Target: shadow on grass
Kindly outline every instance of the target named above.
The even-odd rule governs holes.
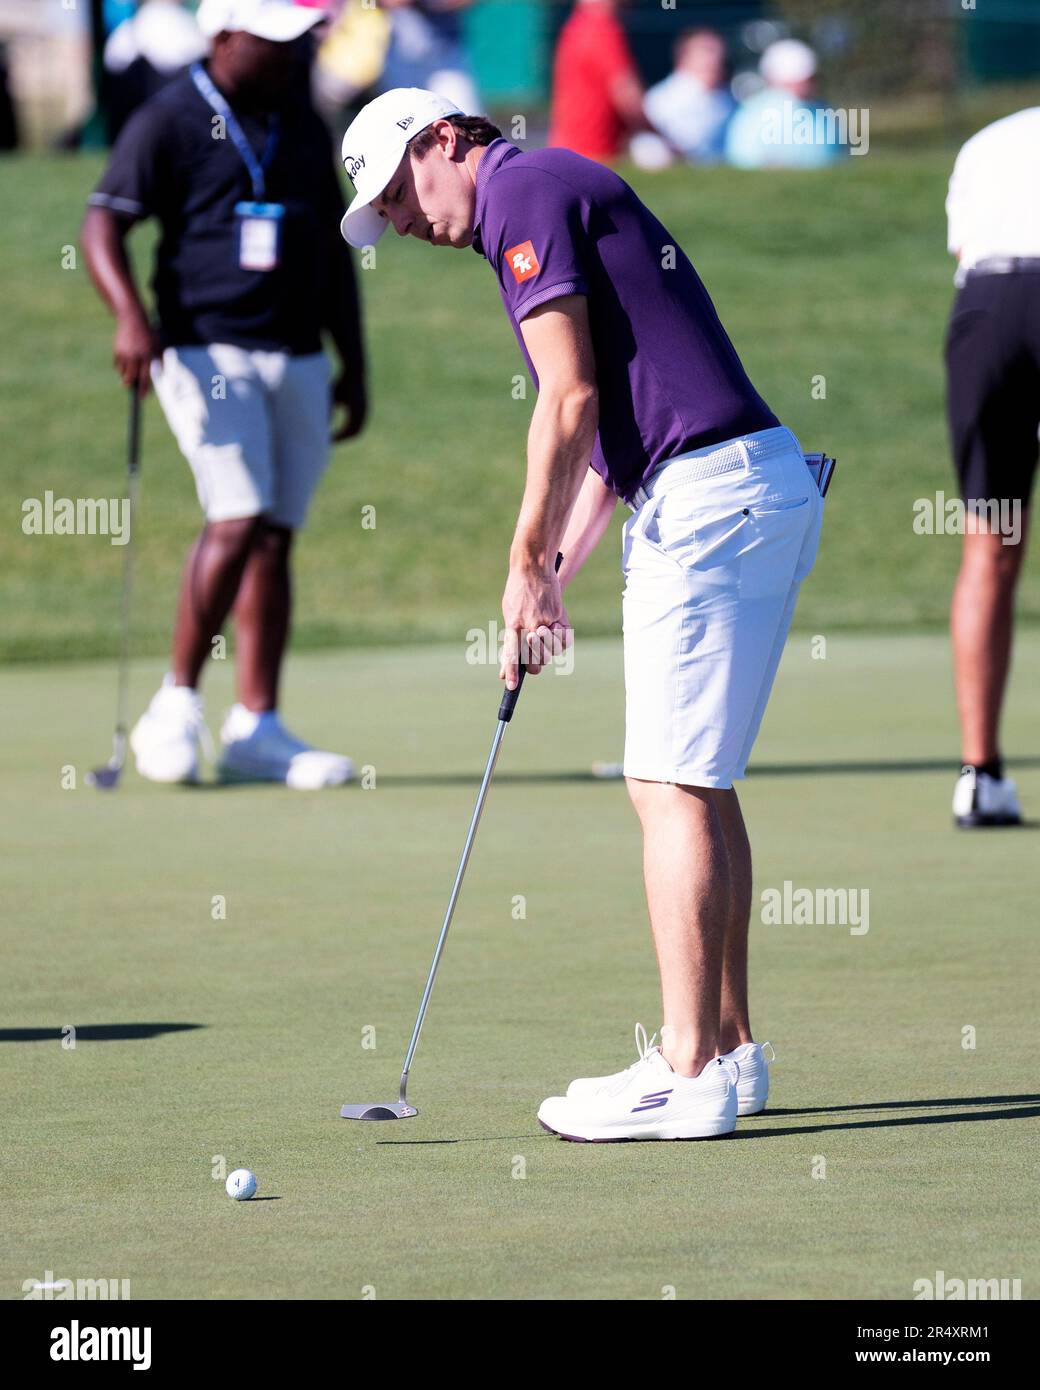
[[[199,1029],[205,1026],[191,1023],[154,1023],[140,1022],[75,1026],[75,1041],[114,1041],[147,1039],[170,1033]],[[28,1028],[0,1028],[0,1042],[29,1042],[62,1040],[64,1036],[63,1028],[47,1027]]]
[[[890,775],[943,772],[955,778],[961,765],[954,759],[942,757],[926,759],[856,760],[795,763],[752,763],[748,769],[748,778],[815,776],[826,775]],[[583,784],[621,782],[624,778],[595,776],[590,770],[562,769],[554,771],[500,771],[495,774],[495,785]],[[410,788],[427,787],[480,786],[483,771],[434,773],[382,773],[377,770],[376,786]],[[168,790],[190,794],[281,787],[280,783],[271,782],[211,780],[179,785]],[[1040,768],[1040,755],[1011,759],[1008,765],[1011,770]],[[1027,828],[1036,828],[1037,822],[1025,822]],[[346,784],[347,790],[356,783]]]
[[[912,1101],[886,1101],[856,1105],[799,1109],[769,1109],[758,1115],[741,1117],[736,1131],[723,1137],[730,1141],[752,1138],[778,1137],[862,1129],[1034,1118],[1040,1115],[1040,1094],[985,1096]],[[985,1106],[1001,1107],[987,1110],[912,1116],[903,1115],[839,1122],[770,1127],[769,1122],[776,1119],[804,1116],[841,1116],[853,1112],[863,1112]],[[559,1138],[543,1131],[531,1132],[517,1135],[483,1136],[460,1139],[423,1139],[377,1140],[379,1146],[407,1146],[419,1144],[483,1143],[525,1139]],[[614,1141],[636,1143],[653,1141]]]

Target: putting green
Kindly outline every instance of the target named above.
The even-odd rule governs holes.
[[[577,1076],[628,1065],[634,1019],[657,1026],[659,1002],[643,902],[636,825],[622,785],[591,780],[592,761],[621,757],[621,649],[611,640],[580,640],[573,673],[529,683],[507,738],[411,1080],[418,1118],[397,1125],[348,1124],[337,1117],[343,1101],[391,1099],[491,735],[499,688],[491,670],[466,664],[463,645],[297,655],[288,671],[286,717],[308,737],[346,751],[375,773],[375,786],[314,795],[273,788],[161,789],[128,774],[114,795],[85,789],[82,773],[106,755],[115,677],[109,665],[22,667],[0,676],[6,722],[0,1064],[4,1111],[2,1288],[13,1299],[32,1278],[129,1278],[133,1297],[544,1298],[911,1298],[918,1278],[1018,1278],[1030,1298],[1040,1276],[1035,1236],[1022,1216],[1035,1182],[1037,1091],[1032,1047],[1036,970],[1035,829],[958,834],[948,819],[957,746],[944,639],[835,635],[817,660],[807,633],[789,647],[743,799],[756,850],[756,891],[793,886],[869,890],[869,932],[831,925],[751,925],[755,1030],[778,1050],[770,1109],[721,1142],[580,1147],[550,1138],[533,1119],[539,1101]],[[1040,652],[1028,633],[1020,645],[1006,731],[1007,749],[1031,756],[1040,707]],[[262,1201],[232,1203],[212,1175],[216,1156],[257,1171]],[[1016,766],[1027,812],[1040,807],[1040,758]],[[230,671],[218,665],[209,679],[210,725],[230,696]],[[134,667],[134,704],[140,706],[161,674],[156,662]]]

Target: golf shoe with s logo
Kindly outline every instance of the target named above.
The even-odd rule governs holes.
[[[760,1113],[765,1107],[768,1094],[768,1067],[776,1057],[771,1043],[760,1044],[749,1042],[723,1055],[722,1060],[736,1064],[737,1072],[736,1088],[738,1103],[738,1115],[742,1116]],[[574,1079],[569,1085],[566,1094],[568,1099],[587,1098],[620,1082],[621,1078],[644,1063],[651,1052],[659,1052],[659,1046],[655,1046],[656,1033],[648,1039],[645,1029],[641,1023],[636,1023],[635,1030],[637,1061],[624,1071],[610,1075]],[[768,1058],[764,1051],[769,1048]]]
[[[736,1085],[738,1070],[735,1064],[716,1057],[696,1077],[686,1078],[675,1073],[658,1048],[648,1044],[637,1062],[591,1093],[551,1097],[540,1106],[537,1117],[544,1128],[566,1139],[581,1142],[616,1142],[634,1140],[672,1140],[720,1137],[735,1129],[738,1107]]]

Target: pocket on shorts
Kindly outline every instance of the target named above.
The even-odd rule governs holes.
[[[682,569],[692,569],[715,563],[748,524],[749,512],[746,507],[731,507],[713,514],[705,508],[704,502],[681,494],[663,493],[650,502],[657,504],[641,532],[646,542]]]
[[[794,510],[807,506],[809,499],[809,494],[788,498],[779,498],[765,499],[760,502],[752,504],[750,509],[756,516],[763,516],[781,512]]]

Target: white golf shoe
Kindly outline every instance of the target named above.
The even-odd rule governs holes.
[[[765,1107],[768,1094],[768,1066],[775,1058],[775,1051],[769,1041],[761,1045],[753,1042],[744,1044],[724,1055],[721,1060],[734,1063],[737,1068],[736,1088],[738,1104],[738,1115],[748,1115],[761,1112]],[[648,1039],[643,1025],[637,1022],[635,1029],[637,1061],[624,1071],[608,1076],[577,1079],[571,1082],[566,1093],[568,1099],[588,1098],[605,1088],[615,1085],[625,1076],[644,1063],[651,1052],[660,1054],[660,1047],[655,1045],[656,1033]],[[767,1060],[763,1048],[769,1048],[771,1054]]]
[[[131,732],[130,741],[139,774],[149,780],[162,783],[193,783],[198,780],[200,740],[209,738],[204,723],[202,698],[194,689],[173,684],[172,676],[167,674],[161,687]]]
[[[745,1116],[759,1113],[765,1109],[769,1087],[768,1069],[776,1055],[771,1043],[767,1041],[763,1044],[752,1042],[744,1044],[723,1055],[723,1059],[737,1064],[739,1074],[737,1083],[738,1115]],[[765,1053],[765,1048],[769,1049],[769,1057]]]
[[[237,703],[229,710],[221,730],[221,755],[217,770],[220,779],[226,781],[266,781],[281,782],[294,789],[311,790],[342,785],[352,778],[354,770],[351,760],[344,756],[316,749],[297,738],[286,729],[275,711],[258,714]]]
[[[688,1079],[675,1073],[658,1048],[648,1044],[637,1062],[592,1093],[551,1097],[543,1102],[536,1116],[543,1127],[565,1139],[581,1142],[616,1142],[634,1140],[671,1140],[719,1137],[733,1132],[737,1120],[736,1066],[717,1057],[707,1064],[698,1076]]]
[[[952,808],[956,825],[961,828],[972,828],[1021,825],[1021,813],[1014,781],[1009,778],[995,778],[984,772],[978,772],[973,768],[966,768],[956,783]]]

